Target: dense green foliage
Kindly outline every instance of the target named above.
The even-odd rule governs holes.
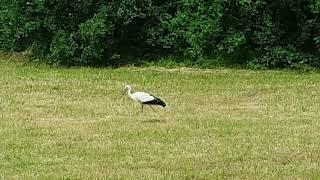
[[[254,68],[281,68],[320,67],[320,0],[303,1],[299,0],[258,0],[254,1],[248,0],[182,0],[178,1],[142,0],[105,1],[101,0],[27,0],[2,0],[0,12],[0,49],[4,50],[19,51],[29,50],[35,55],[45,57],[52,63],[64,65],[117,66],[129,63],[135,63],[139,60],[159,59],[168,55],[197,63],[207,59],[219,59],[224,63],[247,65]]]

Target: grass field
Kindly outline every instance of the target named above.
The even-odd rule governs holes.
[[[63,69],[21,64],[3,56],[0,61],[0,113],[0,178],[55,178],[86,179],[90,178],[159,179],[198,179],[229,178],[261,179],[280,178],[320,178],[320,73],[306,73],[271,71],[258,71],[225,69],[205,70],[182,68],[177,69],[147,68],[96,69],[88,68]],[[139,104],[135,104],[127,97],[121,97],[121,91],[126,83],[132,84],[135,89],[151,92],[165,101],[168,105],[167,109],[158,108],[156,113],[147,107],[142,115]]]

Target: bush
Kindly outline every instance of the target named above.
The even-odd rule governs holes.
[[[65,65],[68,66],[80,64],[80,60],[81,59],[77,58],[78,45],[75,41],[75,35],[73,34],[69,34],[64,31],[60,30],[62,31],[57,32],[52,41],[50,48],[50,52],[51,52],[48,59],[51,60],[51,64]]]
[[[76,65],[97,66],[117,66],[144,61],[159,59],[170,56],[177,57],[179,64],[183,63],[192,65],[207,64],[216,64],[219,58],[218,64],[231,64],[249,65],[249,67],[278,68],[294,68],[301,64],[318,68],[320,52],[320,1],[299,1],[293,0],[283,1],[215,0],[211,1],[199,0],[162,1],[156,0],[130,0],[116,1],[90,0],[84,1],[72,0],[68,1],[58,0],[1,0],[0,5],[0,50],[13,51],[31,51],[34,56],[48,57],[48,63],[70,66]],[[186,62],[180,62],[181,58]]]
[[[109,61],[112,54],[113,34],[113,30],[114,26],[110,20],[108,21],[109,16],[106,16],[107,9],[105,8],[101,12],[90,19],[84,23],[81,24],[79,28],[80,41],[81,45],[80,48],[81,54],[80,58],[83,62],[83,64],[87,64],[92,66],[99,65],[112,65],[112,63],[105,61],[104,56]]]
[[[256,69],[273,69],[277,68],[284,69],[282,68],[301,69],[310,69],[311,67],[315,67],[319,68],[320,63],[319,58],[309,54],[296,52],[298,51],[297,50],[292,48],[275,47],[270,49],[269,49],[266,53],[259,57],[254,58],[251,62],[248,63],[249,67]]]

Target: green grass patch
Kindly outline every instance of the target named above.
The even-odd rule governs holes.
[[[157,67],[139,68],[98,69],[88,68],[54,68],[40,65],[34,66],[8,60],[8,56],[0,59],[0,74],[1,80],[0,93],[0,175],[6,178],[62,178],[81,179],[96,178],[155,179],[204,179],[223,178],[266,179],[291,178],[312,178],[316,179],[320,177],[320,73],[306,73],[271,71],[260,71],[225,69],[205,70],[190,68],[167,69]],[[141,90],[151,92],[165,101],[168,105],[167,109],[158,108],[156,113],[146,107],[145,112],[141,114],[139,105],[135,104],[127,97],[121,98],[121,92],[125,84],[131,84],[135,90]]]

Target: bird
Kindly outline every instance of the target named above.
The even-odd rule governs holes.
[[[148,105],[153,111],[155,111],[152,106],[153,105],[158,105],[163,107],[167,107],[166,106],[165,102],[161,100],[161,99],[146,92],[132,92],[132,86],[130,85],[125,85],[123,95],[127,92],[128,95],[132,100],[141,104],[141,112],[143,112],[144,105]]]

